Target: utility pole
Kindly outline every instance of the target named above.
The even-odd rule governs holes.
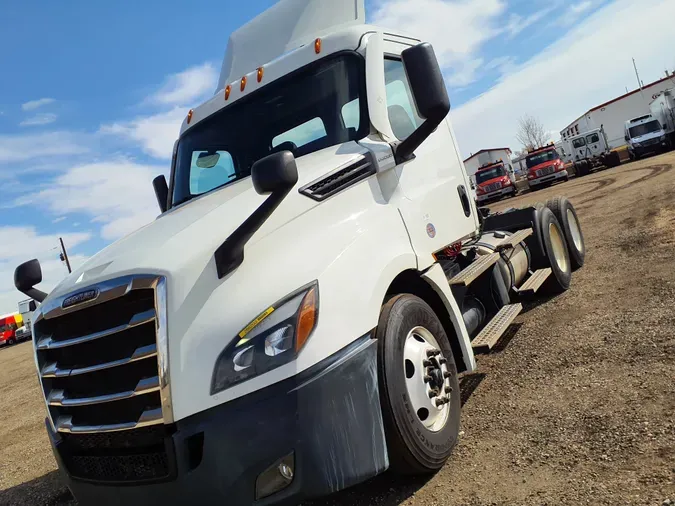
[[[67,268],[69,273],[72,273],[71,265],[70,264],[65,246],[63,241],[61,237],[59,237],[59,239],[61,250],[60,257],[61,261],[65,261]]]
[[[632,59],[635,72],[638,83],[638,86],[642,92],[643,86],[639,76],[638,70],[636,64],[634,57],[633,59]]]

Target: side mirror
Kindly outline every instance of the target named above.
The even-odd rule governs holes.
[[[255,162],[251,170],[253,186],[258,194],[264,195],[269,194],[267,198],[216,250],[214,254],[218,278],[221,279],[238,267],[244,261],[244,247],[257,230],[261,227],[298,181],[298,175],[297,168],[293,154],[289,151],[283,151],[269,155]]]
[[[14,283],[16,288],[21,292],[41,303],[46,298],[47,294],[33,287],[42,281],[42,275],[40,263],[36,258],[20,265],[15,269],[14,276]]]
[[[629,139],[628,135],[624,135],[626,136],[624,137],[626,142],[629,142],[630,139]]]
[[[168,204],[168,185],[166,179],[164,175],[161,175],[154,178],[152,183],[157,201],[160,209],[162,213],[166,212]]]
[[[422,43],[405,50],[401,54],[403,63],[410,83],[412,93],[418,113],[426,121],[409,136],[397,146],[395,154],[398,163],[411,159],[414,152],[429,135],[434,131],[447,115],[450,109],[450,103],[442,73],[432,46],[428,43]]]
[[[298,174],[294,156],[290,151],[282,151],[268,156],[254,163],[251,170],[252,180],[255,189],[257,193],[262,195],[285,191],[286,193],[298,182]]]

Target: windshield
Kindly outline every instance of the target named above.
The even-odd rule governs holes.
[[[506,175],[503,166],[500,166],[487,170],[480,171],[476,173],[476,180],[477,184],[481,184],[491,179]]]
[[[574,139],[572,142],[574,148],[578,148],[582,147],[586,145],[586,142],[583,137],[581,138]]]
[[[12,323],[11,324],[3,323],[1,324],[0,325],[0,332],[2,332],[14,330],[17,328],[16,324]]]
[[[633,138],[659,131],[661,128],[660,124],[656,119],[647,123],[629,128],[630,137]]]
[[[595,133],[593,134],[591,134],[586,137],[588,144],[597,143],[600,141],[599,134]]]
[[[530,155],[526,159],[527,168],[531,168],[546,162],[555,160],[559,159],[559,154],[553,149]]]
[[[296,158],[334,145],[363,138],[368,134],[369,124],[365,94],[364,59],[353,52],[314,63],[267,86],[213,115],[186,132],[179,142],[173,183],[172,203],[176,205],[197,196],[249,176],[254,162],[274,152],[285,150],[291,150]]]

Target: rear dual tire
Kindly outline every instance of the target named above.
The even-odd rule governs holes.
[[[436,314],[422,299],[410,294],[393,296],[382,308],[376,334],[378,341],[378,368],[381,404],[391,470],[401,474],[421,475],[434,473],[442,467],[449,457],[457,441],[459,430],[461,404],[457,370],[448,338],[443,327]],[[449,400],[439,408],[427,393],[431,389],[438,391]],[[428,349],[437,349],[440,353],[434,357],[424,358]],[[422,365],[432,360],[436,360],[433,367]],[[427,382],[424,377],[434,379]]]
[[[573,206],[566,197],[560,196],[548,200],[545,206],[552,211],[562,228],[564,234],[568,249],[572,270],[577,270],[584,265],[586,250],[584,237],[576,211]]]
[[[568,249],[562,226],[552,211],[547,207],[542,204],[537,204],[537,222],[541,244],[543,248],[544,257],[539,259],[539,268],[550,267],[553,272],[542,287],[541,291],[552,295],[561,293],[567,290],[571,283],[572,268]]]

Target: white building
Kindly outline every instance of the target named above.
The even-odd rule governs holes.
[[[494,148],[490,149],[483,149],[472,155],[468,158],[464,160],[464,165],[466,170],[475,186],[475,174],[479,167],[495,162],[500,159],[505,163],[505,167],[513,174],[513,169],[511,165],[511,150],[508,148]]]
[[[604,127],[610,147],[613,148],[625,145],[624,134],[624,125],[627,120],[650,113],[650,103],[662,92],[675,86],[675,76],[672,75],[644,86],[642,90],[637,89],[593,108],[567,126],[560,132],[562,141],[566,139],[595,128]]]

